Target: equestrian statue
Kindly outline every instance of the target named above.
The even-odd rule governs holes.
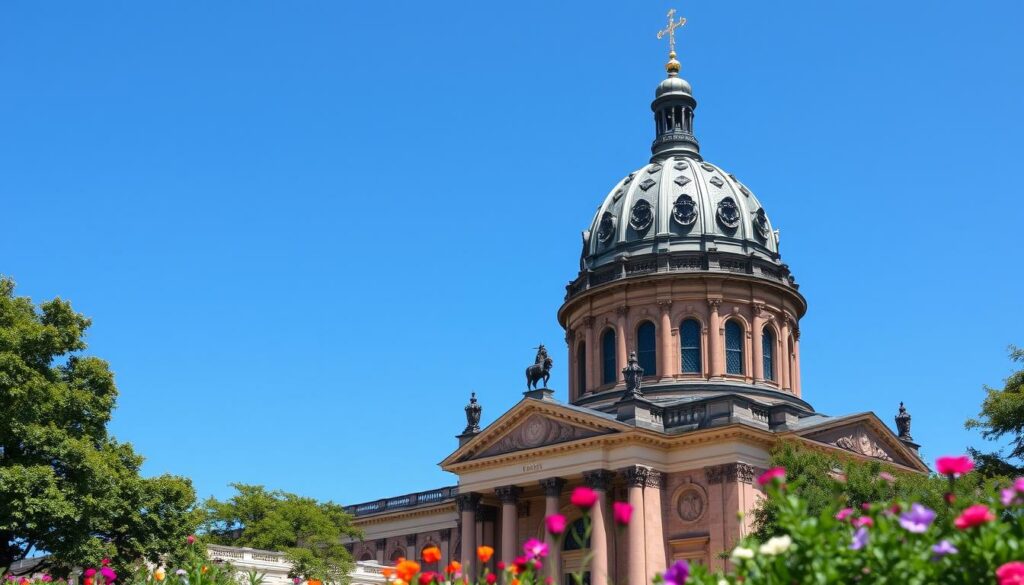
[[[535,359],[535,363],[526,369],[527,390],[537,389],[537,383],[543,379],[543,384],[542,388],[546,388],[550,377],[550,371],[553,365],[553,360],[549,357],[545,345],[541,344],[537,347],[537,353]]]

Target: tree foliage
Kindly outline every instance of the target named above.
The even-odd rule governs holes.
[[[280,491],[268,491],[262,485],[232,484],[237,493],[224,502],[211,498],[205,504],[207,518],[204,524],[204,531],[211,543],[283,551],[293,564],[293,575],[341,583],[354,566],[351,556],[340,540],[344,537],[361,538],[361,532],[352,525],[352,517],[339,505],[332,502],[319,502],[314,499]]]
[[[1024,457],[1024,367],[1006,379],[1002,389],[984,386],[986,395],[977,418],[968,419],[965,423],[966,429],[980,429],[983,438],[994,441],[1006,437],[1010,439],[1010,452],[1005,457],[1001,450],[985,453],[971,448],[972,459],[981,464],[979,471],[986,474],[1018,474],[1024,470],[1010,460],[1021,461]],[[1024,349],[1011,346],[1008,351],[1012,362],[1024,363]]]
[[[142,559],[155,560],[158,554],[180,547],[197,523],[194,489],[188,479],[167,475],[143,479],[138,473],[143,460],[130,446],[109,436],[106,429],[118,394],[112,373],[104,360],[82,355],[90,320],[73,310],[70,303],[59,298],[36,305],[28,298],[15,296],[13,280],[0,276],[0,402],[5,408],[0,423],[0,567],[5,567],[31,553],[50,553],[49,563],[56,569],[97,563],[105,555],[121,563]]]
[[[783,467],[791,481],[788,491],[805,502],[810,514],[817,516],[824,510],[842,506],[858,509],[863,505],[886,500],[908,500],[917,502],[939,511],[940,516],[945,513],[944,495],[950,488],[945,478],[899,470],[878,460],[866,461],[834,453],[812,450],[792,442],[782,442],[773,449],[770,456],[771,467]],[[777,500],[763,499],[754,512],[755,535],[763,541],[779,532]],[[980,487],[1008,481],[1004,477],[988,479],[973,471],[956,482],[955,491],[958,496],[969,497]],[[891,475],[892,479],[886,480],[879,478],[883,472]]]

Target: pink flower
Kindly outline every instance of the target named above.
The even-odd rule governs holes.
[[[780,482],[785,482],[785,469],[781,467],[777,467],[769,469],[765,472],[757,479],[757,483],[762,486],[777,480]]]
[[[894,483],[896,479],[891,473],[883,471],[879,473],[878,478],[888,483]]]
[[[94,568],[89,568],[84,571],[84,576],[87,577],[94,577],[97,572],[98,571]]]
[[[186,540],[189,545],[194,544],[196,540],[196,537],[193,535],[189,535]]]
[[[113,569],[112,570],[109,566],[105,566],[100,569],[100,572],[104,579],[107,584],[114,582],[117,578],[117,576]]]
[[[496,583],[497,579],[497,574],[488,572],[485,579],[486,579],[486,583],[489,585],[493,585]]]
[[[574,505],[585,510],[592,508],[597,501],[598,497],[597,493],[590,488],[581,486],[574,489],[571,495],[570,501]]]
[[[974,465],[968,456],[945,456],[939,457],[936,461],[936,468],[939,473],[949,476],[956,477],[967,473],[973,469]]]
[[[852,521],[853,526],[858,528],[863,527],[869,527],[874,525],[873,519],[869,517],[866,516],[862,517],[858,517]]]
[[[628,502],[613,502],[613,513],[614,521],[618,524],[624,526],[628,525],[631,519],[633,508]]]
[[[852,508],[847,507],[842,509],[835,514],[835,519],[839,521],[845,521],[848,517],[852,515],[854,511]]]
[[[999,580],[999,585],[1019,585],[1024,584],[1024,563],[1017,561],[1013,561],[1000,566],[996,571],[996,575]]]
[[[547,544],[535,538],[530,538],[524,543],[523,548],[529,559],[548,556],[549,548]]]
[[[103,558],[101,561],[101,566],[109,566],[110,564],[110,559],[108,558]]]
[[[982,504],[975,504],[965,509],[953,522],[958,529],[963,530],[993,521],[996,519],[994,514],[990,511],[988,507]]]
[[[1017,497],[1018,493],[1016,489],[1012,488],[1003,488],[1000,493],[1000,500],[1003,506],[1009,506],[1017,501]]]
[[[42,582],[48,583],[52,581],[54,579],[48,574],[44,574],[41,578]]]
[[[560,535],[565,531],[567,523],[566,517],[560,514],[553,514],[545,518],[546,527],[548,532],[553,535]]]
[[[1020,477],[1022,478],[1017,478],[1014,482],[1014,489],[1019,492],[1024,493],[1024,477]]]

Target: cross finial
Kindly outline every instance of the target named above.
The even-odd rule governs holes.
[[[686,22],[685,18],[681,17],[677,20],[674,19],[676,11],[674,8],[668,11],[668,24],[665,29],[658,31],[657,36],[659,40],[668,35],[670,48],[669,61],[666,66],[669,76],[674,76],[678,74],[680,68],[679,63],[676,59],[674,33],[675,29],[683,26]]]

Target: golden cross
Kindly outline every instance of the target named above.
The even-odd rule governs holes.
[[[657,36],[659,40],[664,38],[667,34],[669,38],[670,48],[670,53],[674,53],[674,47],[675,43],[674,38],[674,30],[682,26],[686,23],[686,18],[680,17],[675,23],[673,20],[676,10],[671,8],[668,12],[668,25],[666,29],[658,31]]]

